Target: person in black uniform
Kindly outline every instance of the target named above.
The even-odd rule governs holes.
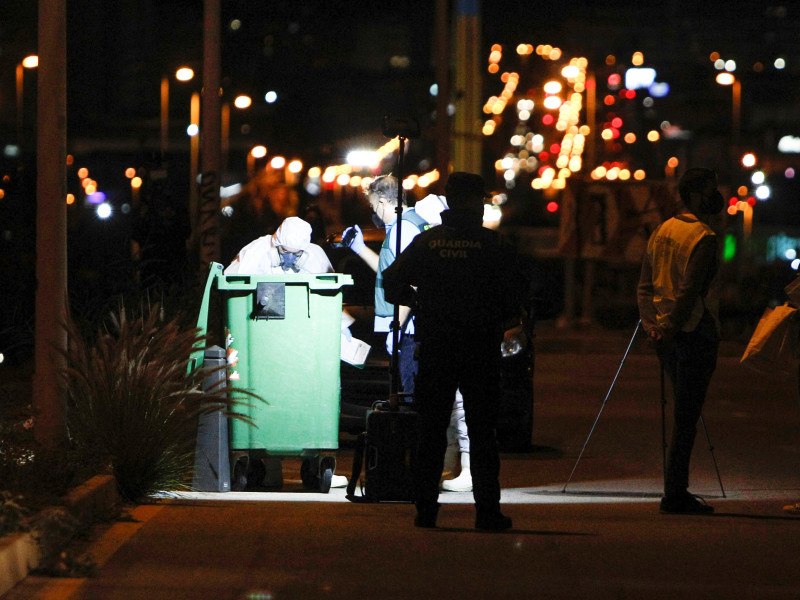
[[[688,492],[689,465],[697,427],[717,358],[720,334],[713,304],[708,302],[708,292],[717,270],[717,242],[715,233],[708,221],[724,208],[724,200],[717,188],[717,177],[714,171],[700,167],[686,170],[679,183],[680,200],[678,214],[663,223],[651,234],[643,261],[637,295],[641,321],[651,343],[655,348],[663,368],[672,383],[674,399],[674,422],[665,475],[665,493],[660,505],[661,512],[691,514],[714,512],[712,508]]]
[[[512,520],[501,513],[499,477],[500,462],[495,435],[498,402],[500,349],[504,331],[520,319],[520,309],[529,285],[519,266],[518,256],[510,247],[500,243],[497,233],[482,226],[485,183],[479,175],[456,171],[447,179],[446,192],[449,210],[442,212],[442,224],[419,234],[384,273],[384,288],[388,301],[412,307],[416,315],[419,369],[416,384],[416,401],[420,419],[420,440],[414,472],[415,480],[416,527],[436,527],[439,487],[447,441],[446,435],[456,390],[461,390],[471,446],[471,464],[477,529],[502,530],[512,527]]]

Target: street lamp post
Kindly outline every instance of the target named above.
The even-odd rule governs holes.
[[[17,121],[16,125],[17,131],[17,143],[19,148],[23,147],[24,107],[23,99],[24,89],[24,73],[25,69],[33,69],[38,67],[38,55],[29,55],[16,65],[16,115]]]
[[[738,147],[740,141],[741,129],[741,81],[729,72],[721,72],[716,77],[716,82],[721,85],[726,86],[730,85],[732,89],[732,150]]]
[[[160,90],[160,151],[162,158],[167,154],[169,142],[169,77],[163,77],[161,81]],[[194,78],[194,71],[188,67],[180,67],[174,75],[176,80],[184,82],[189,81]]]

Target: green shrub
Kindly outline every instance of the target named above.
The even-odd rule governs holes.
[[[65,325],[70,337],[69,349],[66,353],[68,364],[61,374],[68,399],[67,419],[70,436],[84,451],[107,457],[123,497],[135,503],[158,491],[187,489],[191,483],[198,419],[204,413],[221,409],[230,417],[248,420],[232,409],[251,394],[223,386],[209,391],[202,391],[202,382],[209,373],[207,369],[186,370],[190,356],[204,341],[197,330],[180,326],[180,316],[164,324],[160,320],[160,305],[154,305],[146,315],[129,321],[123,308],[111,316],[111,327],[99,329],[93,341],[83,339],[76,323],[70,319]]]

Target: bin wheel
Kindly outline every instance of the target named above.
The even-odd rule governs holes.
[[[255,490],[263,485],[266,474],[266,468],[263,461],[264,460],[251,458],[248,465],[248,471],[246,477],[246,486],[248,490]]]
[[[300,473],[303,486],[308,489],[314,489],[321,485],[318,475],[317,469],[310,459],[303,459],[301,466]]]
[[[336,462],[334,457],[330,456],[326,456],[322,458],[321,457],[319,470],[321,474],[319,480],[319,491],[322,493],[328,493],[331,487],[331,484]]]
[[[242,457],[237,460],[234,466],[231,478],[231,491],[244,491],[247,487],[247,465],[248,461],[247,457]]]
[[[329,492],[331,485],[333,473],[333,469],[329,468],[326,468],[319,479],[319,491],[324,494]]]

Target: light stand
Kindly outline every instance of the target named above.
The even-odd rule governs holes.
[[[569,485],[606,405],[635,339],[642,325],[639,319],[629,342],[613,380],[600,408],[567,481],[562,488],[562,493],[566,492],[567,485]],[[662,420],[661,426],[662,434],[662,450],[663,474],[666,479],[666,406],[665,379],[663,367],[660,367],[661,412]],[[700,419],[708,444],[709,449],[723,498],[726,496],[714,453],[714,449],[704,419],[701,413]]]
[[[395,225],[393,229],[396,235],[395,259],[399,256],[402,250],[401,242],[403,205],[403,190],[405,141],[420,135],[419,123],[414,119],[408,118],[393,118],[384,116],[382,126],[382,131],[385,137],[399,139],[397,179],[398,183]],[[399,304],[394,304],[392,328],[392,350],[390,374],[390,391],[389,406],[393,409],[398,408],[400,392],[399,349],[402,325],[399,316]]]

